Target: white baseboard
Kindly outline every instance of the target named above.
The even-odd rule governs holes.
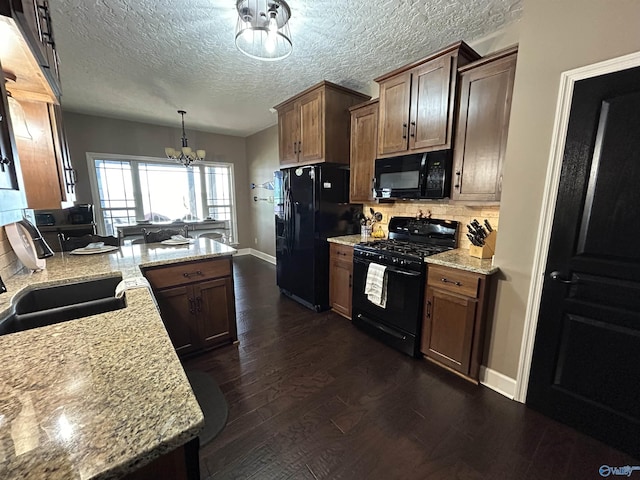
[[[496,371],[484,366],[480,366],[479,379],[481,384],[499,393],[512,400],[514,399],[516,388],[516,380]]]
[[[276,259],[275,257],[255,249],[250,249],[250,253],[254,256],[274,265],[276,265]]]
[[[274,265],[276,264],[276,258],[273,256],[267,254],[258,250],[250,248],[243,248],[241,249],[237,249],[236,256],[252,255]]]

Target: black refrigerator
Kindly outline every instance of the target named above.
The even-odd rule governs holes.
[[[277,282],[281,292],[308,307],[317,311],[329,309],[329,250],[328,237],[359,233],[359,215],[362,210],[362,205],[349,205],[349,171],[347,167],[327,164],[285,169],[275,172],[275,203]]]

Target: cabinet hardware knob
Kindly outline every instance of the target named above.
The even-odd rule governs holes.
[[[415,121],[412,121],[411,124],[410,136],[413,137],[415,137],[416,123]]]
[[[191,314],[195,314],[195,308],[194,299],[192,298],[188,298],[189,304],[189,310]]]
[[[448,278],[442,277],[441,280],[441,282],[446,283],[451,283],[455,285],[456,286],[461,286],[462,284],[461,282],[457,281],[453,281],[446,279]]]
[[[460,183],[461,170],[460,172],[459,170],[455,172],[455,174],[457,177],[456,182],[457,182],[454,186],[455,189],[459,189],[460,186],[459,181]]]
[[[403,133],[402,138],[405,139],[407,138],[407,123],[403,123]]]
[[[293,147],[294,145],[294,155],[297,155],[298,151],[297,150],[297,142],[294,142]]]

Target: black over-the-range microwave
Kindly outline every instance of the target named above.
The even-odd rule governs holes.
[[[375,159],[375,183],[374,187],[375,197],[381,199],[389,198],[408,199],[438,199],[450,196],[451,172],[451,150],[439,151],[407,155],[391,158]]]

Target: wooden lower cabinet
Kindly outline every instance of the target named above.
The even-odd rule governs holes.
[[[162,478],[169,478],[173,480],[200,480],[199,459],[199,440],[197,437],[184,445],[159,457],[150,463],[133,472],[126,475],[122,480],[154,480]]]
[[[330,299],[330,305],[333,311],[351,320],[352,300],[353,253],[353,247],[345,245],[330,243],[330,287],[329,291]]]
[[[237,341],[235,310],[235,299],[231,260],[227,258],[222,259],[180,263],[169,266],[147,269],[144,273],[152,286],[165,327],[173,343],[177,353],[181,356],[205,350]]]
[[[489,276],[441,266],[429,265],[428,269],[421,343],[421,351],[425,357],[451,370],[476,383],[478,379],[484,340],[484,326],[486,318],[486,308],[489,291],[488,284]]]

